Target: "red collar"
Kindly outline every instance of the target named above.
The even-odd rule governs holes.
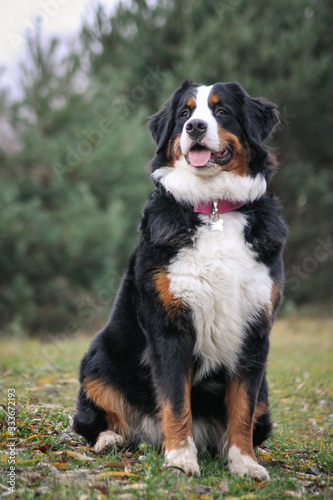
[[[240,202],[236,202],[220,199],[219,198],[217,207],[218,209],[218,214],[222,214],[237,210],[243,206],[247,203],[246,201]],[[213,202],[203,202],[194,206],[194,211],[197,213],[208,215],[212,214],[213,208]]]

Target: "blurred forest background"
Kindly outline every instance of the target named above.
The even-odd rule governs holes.
[[[0,91],[1,122],[14,131],[11,140],[0,136],[0,329],[10,333],[25,331],[36,333],[90,331],[97,321],[104,321],[109,314],[121,275],[138,237],[137,228],[143,203],[153,186],[145,167],[154,154],[154,143],[145,127],[148,116],[155,112],[185,77],[204,84],[220,81],[239,81],[251,96],[265,96],[279,105],[282,125],[271,144],[278,156],[281,166],[270,187],[281,198],[290,235],[285,254],[286,282],[284,313],[300,307],[333,314],[333,135],[333,2],[329,0],[256,0],[165,0],[161,1],[131,0],[118,4],[111,18],[101,6],[96,10],[95,21],[84,24],[79,38],[64,50],[61,40],[54,39],[45,45],[41,33],[29,39],[20,71],[20,97],[13,102],[4,87]]]

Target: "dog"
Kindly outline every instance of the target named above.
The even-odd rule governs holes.
[[[148,127],[156,144],[156,153],[150,165],[155,188],[144,205],[140,226],[140,240],[131,257],[116,298],[109,323],[93,340],[81,363],[80,386],[73,429],[86,438],[96,452],[115,446],[122,447],[144,443],[163,447],[166,467],[178,468],[190,475],[200,475],[197,449],[225,455],[230,473],[268,480],[270,475],[256,460],[253,449],[270,436],[272,426],[269,409],[266,370],[270,331],[281,300],[283,288],[283,253],[286,231],[277,197],[267,193],[267,185],[277,163],[263,143],[280,122],[275,105],[261,98],[251,98],[238,83],[221,83],[205,86],[186,80],[173,94],[160,111],[150,118]]]

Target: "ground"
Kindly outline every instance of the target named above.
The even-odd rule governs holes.
[[[163,455],[157,450],[147,446],[135,451],[126,450],[110,451],[100,456],[95,454],[85,441],[71,431],[70,421],[74,411],[77,390],[79,362],[92,337],[82,334],[69,338],[65,337],[48,342],[27,338],[20,330],[2,338],[0,352],[0,471],[0,496],[25,500],[39,497],[43,499],[149,499],[153,500],[174,499],[269,499],[310,498],[333,499],[333,334],[333,320],[294,316],[278,320],[272,332],[268,374],[275,434],[257,452],[258,461],[268,469],[271,479],[269,483],[234,477],[227,472],[224,459],[211,457],[206,453],[200,454],[201,478],[195,478],[169,470],[162,471]]]

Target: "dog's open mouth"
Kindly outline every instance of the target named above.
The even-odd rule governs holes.
[[[196,144],[190,149],[189,153],[185,157],[187,162],[194,167],[198,168],[204,167],[209,163],[214,163],[219,165],[223,165],[227,163],[230,159],[232,155],[232,149],[230,145],[218,153],[213,152],[207,148],[199,144]]]

